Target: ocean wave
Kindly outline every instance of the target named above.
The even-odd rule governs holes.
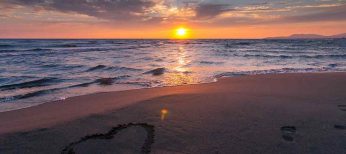
[[[39,67],[44,68],[49,68],[47,69],[52,68],[57,68],[59,70],[70,70],[80,68],[86,67],[83,65],[70,65],[54,64],[45,64]]]
[[[87,82],[83,83],[70,86],[63,88],[65,89],[72,88],[83,87],[87,87],[93,84],[106,85],[110,85],[114,83],[120,83],[118,82],[117,81],[125,79],[130,77],[132,76],[126,75],[121,75],[123,76],[119,76],[111,78],[100,78],[90,82]]]
[[[13,96],[3,97],[0,98],[0,102],[8,102],[17,100],[21,99],[25,99],[29,98],[36,97],[48,94],[61,89],[62,88],[55,88],[55,89],[39,90],[40,91],[30,92],[25,94],[21,94]]]
[[[48,90],[42,90],[29,93],[23,95],[19,95],[15,96],[15,99],[23,99],[33,97],[42,96],[42,95],[50,93],[59,89],[50,89]]]
[[[233,54],[233,56],[244,57],[250,57],[267,58],[279,58],[283,59],[296,58],[302,58],[311,59],[316,58],[314,59],[331,58],[346,58],[346,54],[339,54],[323,55],[274,55],[258,54]]]
[[[33,48],[35,49],[30,49],[24,51],[50,51],[53,49],[43,48]]]
[[[103,69],[108,67],[104,65],[97,65],[97,66],[90,68],[87,70],[85,71],[88,72],[98,70]]]
[[[249,46],[259,43],[254,41],[242,42],[229,42],[227,41],[224,45],[224,47],[228,48],[232,48],[240,46]]]
[[[6,49],[4,50],[0,50],[0,53],[5,53],[18,52],[18,50],[10,50]]]
[[[289,58],[294,58],[294,56],[284,55],[272,55],[258,54],[251,54],[239,55],[235,54],[235,55],[243,57],[255,57],[270,58],[280,58],[284,59]]]
[[[59,47],[63,47],[68,48],[79,47],[75,44],[62,44],[64,45],[60,45]]]
[[[74,85],[65,87],[55,88],[42,90],[31,92],[25,94],[21,94],[13,96],[3,97],[0,98],[0,102],[6,102],[29,98],[41,96],[55,92],[60,90],[64,90],[74,88],[87,87],[93,84],[98,84],[104,86],[111,85],[114,83],[118,84],[122,82],[116,82],[118,81],[129,77],[131,76],[125,75],[122,76],[119,76],[111,78],[100,78],[93,81]],[[9,88],[5,90],[10,90],[14,88],[23,85],[13,85],[13,87],[6,87],[4,88]],[[32,82],[31,85],[28,81],[25,86],[27,88],[32,86],[35,82]],[[42,79],[42,81],[36,80],[36,86],[40,84],[39,83],[44,83]],[[45,85],[41,84],[40,86],[44,86]],[[135,83],[130,83],[133,84]]]
[[[100,85],[104,85],[104,86],[108,85],[112,85],[114,83],[114,79],[112,78],[99,78],[101,79],[97,79],[96,82]]]
[[[333,64],[328,64],[328,67],[330,67],[334,68],[338,66],[338,64],[332,63]]]
[[[219,65],[224,63],[225,62],[221,62],[207,61],[202,61],[198,62],[201,64],[214,65]]]
[[[102,65],[99,65],[92,67],[86,70],[85,72],[100,71],[108,71],[112,70],[117,71],[121,70],[132,71],[140,71],[143,69],[139,69],[127,67],[109,66],[103,65]]]
[[[30,98],[35,97],[37,97],[49,94],[57,91],[66,89],[70,88],[81,87],[88,87],[85,85],[89,85],[92,83],[84,83],[86,84],[81,84],[73,86],[66,87],[60,88],[56,88],[44,90],[34,91],[36,92],[30,92],[25,94],[21,94],[13,96],[3,97],[0,98],[0,103],[7,102],[9,102],[17,100]]]
[[[124,82],[120,82],[117,84],[123,84],[136,85],[144,87],[152,87],[152,83],[143,81],[126,81]]]
[[[0,48],[6,48],[13,47],[13,45],[5,44],[0,44]]]
[[[35,57],[40,56],[44,56],[55,55],[58,53],[52,52],[37,52],[33,50],[29,49],[31,50],[0,50],[0,53],[4,53],[6,54],[1,56],[12,57],[22,57],[37,56]],[[54,51],[52,50],[45,50],[48,51]],[[43,50],[42,50],[40,51],[45,51]],[[24,52],[21,51],[26,51]]]
[[[87,43],[89,44],[98,44],[98,41],[92,41],[92,40]]]
[[[126,78],[132,77],[128,75],[122,75],[124,76],[119,76],[111,78],[104,78],[96,79],[94,82],[94,83],[98,83],[100,85],[112,85],[114,83],[120,83],[116,81],[118,81]]]
[[[136,49],[149,48],[153,46],[151,45],[134,45],[132,46],[124,47],[120,47],[114,48],[118,50],[123,50]]]
[[[302,56],[302,58],[346,58],[346,54],[335,54],[333,55],[321,55],[307,56]]]
[[[77,43],[73,43],[63,44],[57,44],[53,43],[55,44],[49,44],[44,47],[53,48],[73,48],[78,47]]]
[[[18,89],[29,88],[38,87],[47,86],[59,83],[59,82],[63,82],[57,78],[43,78],[41,79],[30,81],[14,84],[0,86],[0,90],[9,90]]]
[[[337,71],[339,70],[334,70],[330,68],[326,67],[321,67],[323,68],[286,68],[278,69],[260,70],[248,71],[230,72],[226,72],[218,74],[214,76],[215,78],[228,77],[233,77],[249,75],[269,74],[274,74],[291,73],[300,73],[317,72],[324,72],[333,71]]]
[[[110,41],[109,43],[117,45],[129,44],[127,42],[123,42],[115,41]]]
[[[87,87],[91,85],[92,84],[96,83],[96,81],[91,81],[93,82],[87,82],[74,85],[66,87],[63,89],[74,88],[83,87]]]
[[[153,76],[157,76],[162,75],[168,70],[165,68],[157,68],[143,73],[144,74],[152,74]]]

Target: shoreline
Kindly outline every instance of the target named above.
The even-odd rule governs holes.
[[[72,101],[72,102],[76,103],[75,100],[82,99],[85,97],[98,97],[98,96],[102,97],[103,94],[107,95],[127,93],[131,93],[144,90],[144,91],[148,90],[150,91],[151,90],[156,91],[160,89],[175,88],[194,86],[200,86],[217,83],[222,81],[225,80],[231,80],[237,78],[254,78],[264,76],[273,77],[277,76],[296,75],[304,75],[325,74],[345,74],[346,76],[346,72],[308,72],[302,73],[298,72],[300,73],[290,73],[268,74],[252,74],[237,76],[229,77],[231,76],[224,76],[216,78],[215,77],[216,81],[212,82],[201,83],[182,85],[170,86],[145,88],[133,89],[118,91],[100,92],[88,94],[69,97],[60,100],[56,100],[45,102],[44,103],[19,109],[0,112],[0,120],[3,115],[12,114],[16,112],[29,112],[26,110],[29,110],[39,108],[44,108],[47,106],[55,106],[57,102],[58,103],[67,103]],[[136,100],[135,100],[127,105],[126,104],[128,103],[120,104],[118,105],[120,105],[117,109],[131,105],[137,101],[143,100],[144,98]],[[166,92],[166,93],[161,95],[168,95],[181,94],[181,93],[170,92]],[[0,135],[2,134],[1,125],[0,126]],[[150,96],[145,98],[150,99]],[[156,95],[156,97],[159,97],[160,95]],[[83,105],[83,103],[80,104]]]
[[[323,73],[321,74],[328,73],[346,73],[346,71],[322,71],[320,72],[287,72],[281,73],[283,72],[269,73],[249,74],[241,74],[243,73],[238,74],[240,72],[235,72],[236,74],[232,75],[225,75],[221,76],[220,74],[215,76],[214,76],[213,80],[208,82],[209,81],[204,82],[194,83],[178,85],[168,86],[146,87],[136,88],[132,88],[124,90],[105,91],[95,92],[79,95],[75,95],[67,97],[65,97],[53,100],[45,101],[44,101],[41,103],[36,103],[32,102],[31,101],[32,105],[28,105],[24,107],[20,107],[15,109],[11,109],[0,111],[0,113],[2,113],[20,110],[37,106],[47,103],[50,103],[58,101],[63,101],[70,98],[96,94],[103,93],[123,92],[135,90],[148,89],[158,88],[175,87],[183,86],[208,84],[217,82],[220,80],[230,78],[235,78],[247,76],[269,75],[275,75],[294,74],[318,74]],[[7,103],[15,103],[13,102],[4,102]]]
[[[20,153],[25,151],[26,147],[31,147],[32,153],[52,150],[58,152],[68,145],[87,135],[105,133],[115,131],[117,127],[125,130],[118,134],[111,134],[118,136],[113,141],[122,145],[118,150],[134,150],[133,144],[123,142],[123,140],[132,140],[139,148],[145,139],[142,129],[133,125],[149,126],[155,128],[155,140],[152,144],[151,150],[155,153],[170,152],[181,152],[200,153],[213,151],[250,153],[257,151],[269,153],[274,153],[286,151],[287,153],[312,152],[326,152],[339,153],[345,150],[343,146],[346,138],[344,131],[345,127],[346,95],[346,72],[338,73],[302,73],[253,75],[229,78],[223,78],[216,82],[201,84],[154,88],[101,93],[72,97],[65,100],[51,102],[28,108],[0,113],[0,149]],[[91,147],[82,144],[73,148],[82,151]],[[96,149],[109,142],[92,143]],[[42,143],[45,137],[56,139]],[[17,148],[17,142],[23,145]],[[84,144],[90,144],[86,140]],[[128,129],[127,126],[134,126]],[[153,134],[153,130],[149,132]]]

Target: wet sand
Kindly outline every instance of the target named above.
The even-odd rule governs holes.
[[[37,106],[19,110],[0,113],[0,153],[67,153],[71,152],[82,153],[221,153],[346,153],[346,73],[307,73],[300,74],[259,75],[230,78],[225,78],[215,83],[170,87],[103,93],[75,97],[64,100],[47,103]]]

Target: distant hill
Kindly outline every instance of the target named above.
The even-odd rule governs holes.
[[[294,34],[289,36],[275,37],[270,37],[265,39],[316,39],[333,38],[346,38],[346,33],[342,33],[344,34],[340,34],[328,36],[313,34]]]
[[[346,33],[344,33],[342,34],[334,35],[331,37],[336,38],[346,38]]]

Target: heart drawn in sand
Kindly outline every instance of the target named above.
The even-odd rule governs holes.
[[[130,123],[126,124],[118,125],[117,127],[113,127],[111,130],[104,134],[96,134],[88,135],[83,137],[79,140],[71,143],[64,148],[61,153],[64,154],[73,154],[75,153],[74,148],[78,145],[89,140],[101,139],[105,140],[109,140],[114,138],[117,133],[128,128],[138,126],[136,127],[141,127],[147,132],[147,136],[144,143],[141,148],[141,152],[144,153],[150,153],[151,149],[151,146],[154,142],[154,126],[146,123]]]

